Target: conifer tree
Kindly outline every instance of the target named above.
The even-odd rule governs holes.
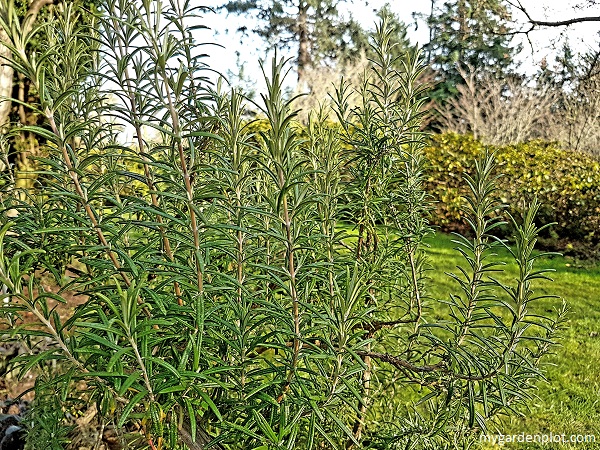
[[[509,72],[514,63],[514,56],[519,50],[518,46],[512,44],[511,25],[511,15],[505,0],[452,0],[441,2],[433,2],[432,13],[427,19],[431,32],[431,40],[426,46],[433,68],[437,70],[440,82],[439,89],[432,96],[438,100],[442,100],[457,93],[456,87],[463,82],[458,68],[463,67],[487,72],[496,75],[503,75]]]
[[[297,48],[297,67],[299,83],[304,83],[307,69],[318,63],[352,57],[368,47],[368,37],[357,22],[351,18],[343,21],[337,9],[345,0],[232,0],[222,6],[230,13],[241,14],[255,14],[260,23],[252,31],[267,41],[271,48]],[[244,27],[239,31],[247,31]]]

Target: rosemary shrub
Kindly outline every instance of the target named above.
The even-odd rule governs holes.
[[[21,378],[32,371],[39,374],[28,436],[30,448],[64,448],[65,431],[42,432],[45,420],[62,421],[60,411],[82,402],[96,403],[102,422],[113,425],[131,447],[151,449],[440,448],[464,445],[494,417],[514,413],[516,406],[528,399],[540,374],[539,359],[549,351],[559,321],[531,314],[529,304],[537,299],[531,284],[546,275],[535,268],[535,203],[515,226],[517,246],[512,253],[522,272],[512,285],[501,284],[491,275],[502,268],[487,262],[490,254],[503,243],[492,237],[499,208],[494,198],[493,156],[487,155],[478,164],[464,213],[473,230],[470,237],[457,236],[457,249],[466,261],[454,278],[457,290],[446,299],[428,298],[426,235],[433,233],[426,220],[432,205],[423,189],[426,166],[423,150],[427,137],[419,130],[424,91],[415,83],[423,65],[415,54],[393,60],[392,31],[386,18],[378,26],[373,46],[376,56],[360,87],[342,82],[332,100],[340,127],[330,127],[325,112],[313,113],[305,130],[295,119],[293,100],[284,97],[285,61],[273,60],[259,107],[270,126],[254,137],[243,122],[245,99],[239,92],[212,87],[189,20],[206,12],[189,1],[109,0],[90,28],[83,25],[73,7],[57,8],[57,16],[42,25],[49,38],[35,55],[24,51],[39,29],[24,36],[10,6],[2,9],[1,24],[10,35],[11,65],[30,80],[39,94],[39,103],[26,105],[46,117],[43,126],[13,127],[13,134],[25,128],[46,143],[35,189],[18,193],[10,186],[4,188],[0,281],[6,285],[13,303],[1,310],[13,338],[21,339],[31,351],[17,359],[13,368]],[[88,299],[64,322],[54,307],[68,290]],[[48,292],[40,278],[49,272],[62,291]],[[126,129],[133,130],[135,144],[124,145],[121,138]],[[361,100],[359,107],[349,108],[346,99],[353,91]],[[126,433],[126,424],[139,423],[141,432]],[[143,138],[149,128],[158,136],[151,141]],[[21,320],[28,311],[36,321]],[[9,209],[19,213],[7,222]]]

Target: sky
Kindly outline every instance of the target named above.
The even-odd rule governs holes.
[[[258,60],[263,59],[270,60],[270,55],[265,55],[265,45],[259,37],[250,33],[243,37],[236,29],[245,24],[250,30],[257,21],[253,16],[239,16],[221,11],[214,13],[206,12],[204,23],[212,29],[201,36],[220,45],[205,47],[210,58],[207,62],[211,68],[225,75],[232,73],[239,73],[238,67],[243,66],[245,76],[253,80],[262,79]],[[549,28],[534,31],[529,34],[530,44],[524,36],[517,36],[518,40],[523,43],[523,50],[519,56],[522,63],[522,71],[529,74],[535,73],[543,57],[552,62],[555,49],[559,48],[566,36],[576,49],[583,51],[599,43],[600,22],[592,22],[573,25],[569,27]],[[375,12],[386,3],[390,3],[392,9],[409,27],[409,36],[412,42],[422,44],[428,42],[429,30],[423,21],[415,21],[413,13],[430,14],[430,0],[373,0],[365,1],[355,0],[351,2],[341,2],[340,14],[347,17],[351,15],[366,28],[373,28],[376,19]],[[522,0],[523,5],[534,19],[543,20],[560,20],[583,15],[593,15],[600,16],[600,5],[593,7],[587,7],[586,0]],[[222,4],[223,0],[205,0],[204,5],[214,8]],[[518,13],[513,17],[524,22],[524,15]],[[294,57],[293,52],[288,52],[283,55]],[[290,84],[296,77],[290,76]]]

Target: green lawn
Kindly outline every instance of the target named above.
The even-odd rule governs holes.
[[[538,268],[551,268],[557,272],[550,275],[555,281],[539,287],[539,292],[557,295],[565,299],[569,308],[568,320],[559,347],[555,347],[555,354],[546,359],[547,382],[539,382],[539,397],[532,402],[529,411],[525,411],[526,417],[514,417],[489,433],[510,434],[566,434],[568,439],[571,434],[595,434],[596,443],[560,444],[506,443],[502,448],[515,449],[571,449],[600,449],[600,266],[580,263],[559,256],[540,258]],[[452,236],[440,234],[428,240],[432,269],[429,274],[432,280],[430,293],[433,298],[447,298],[449,292],[457,292],[457,286],[444,272],[456,271],[457,264],[465,265],[459,254],[453,250]],[[540,300],[537,311],[550,313],[561,306],[561,299]],[[498,278],[508,280],[517,276],[517,267],[515,263],[506,265],[504,275]],[[501,252],[497,259],[510,262],[510,254]],[[482,448],[491,449],[501,448],[499,445],[487,445]]]

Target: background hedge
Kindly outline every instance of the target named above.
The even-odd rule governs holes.
[[[600,257],[600,161],[584,154],[562,150],[553,143],[537,141],[501,147],[489,147],[469,136],[448,133],[432,136],[431,144],[425,151],[430,162],[428,189],[437,204],[431,218],[432,223],[448,231],[463,229],[465,225],[461,219],[459,212],[462,197],[467,191],[467,185],[463,178],[464,174],[473,175],[475,159],[487,148],[496,152],[498,163],[498,174],[502,174],[498,186],[500,199],[508,205],[508,211],[515,216],[522,209],[524,202],[529,202],[536,196],[543,203],[537,220],[541,223],[558,222],[547,231],[541,243],[547,248],[579,256]]]

